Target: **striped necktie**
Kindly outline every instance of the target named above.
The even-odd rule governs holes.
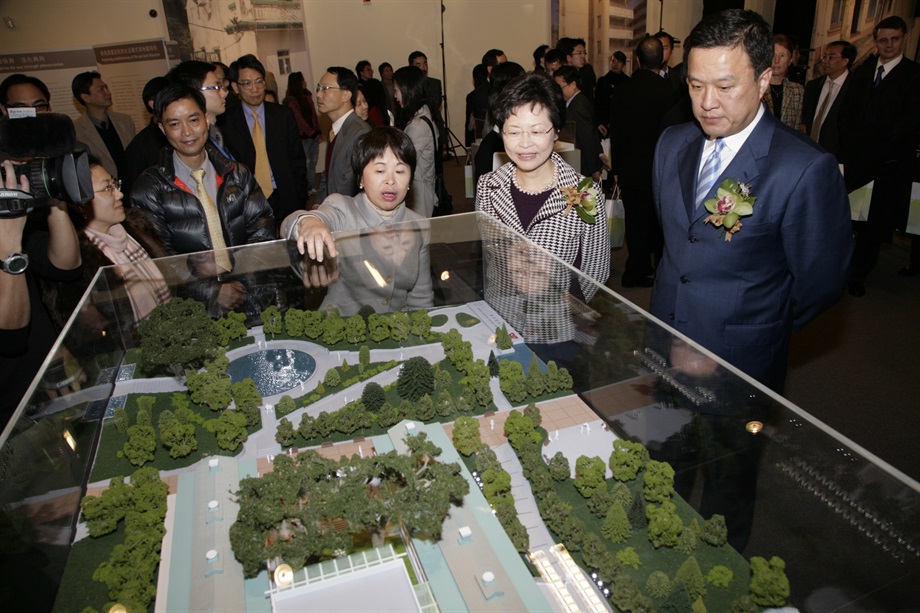
[[[216,206],[205,188],[204,181],[205,169],[196,169],[190,174],[196,183],[196,194],[201,204],[205,214],[209,234],[211,238],[211,244],[215,257],[215,263],[226,271],[231,271],[232,267],[229,256],[226,250],[227,246],[223,234],[220,216]]]
[[[272,186],[271,171],[267,151],[265,137],[256,112],[252,112],[253,122],[252,135],[252,139],[255,151],[255,173],[256,179],[260,186],[266,199],[270,197],[274,190]]]
[[[707,198],[719,177],[721,173],[721,151],[724,146],[724,141],[717,137],[714,148],[700,172],[698,180],[698,186],[696,194],[696,207],[699,208]]]

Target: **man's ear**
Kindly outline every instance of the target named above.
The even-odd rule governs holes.
[[[164,135],[166,135],[165,129],[162,123],[163,122],[158,121],[157,124],[159,128]]]
[[[764,70],[761,74],[757,79],[758,86],[760,91],[761,98],[763,97],[769,88],[771,79],[773,73],[772,66]]]

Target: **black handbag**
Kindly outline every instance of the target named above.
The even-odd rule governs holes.
[[[437,140],[432,122],[426,117],[422,116],[421,119],[427,123],[432,134],[433,142],[435,145],[435,189],[438,200],[437,204],[433,211],[432,216],[435,217],[453,214],[452,197],[446,188],[443,175],[443,161],[437,149]]]

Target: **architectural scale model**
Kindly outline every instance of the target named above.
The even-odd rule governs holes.
[[[749,611],[784,605],[790,593],[782,559],[754,558],[748,563],[728,545],[722,516],[701,517],[673,492],[674,469],[651,459],[643,446],[618,438],[572,391],[571,373],[551,361],[544,363],[485,301],[410,313],[339,315],[335,312],[265,309],[261,326],[247,330],[242,316],[231,314],[213,323],[195,302],[175,298],[141,325],[141,348],[131,378],[117,382],[102,430],[79,527],[55,610],[76,611],[168,611],[243,611],[258,613],[313,610],[410,611],[543,611],[672,610]]]

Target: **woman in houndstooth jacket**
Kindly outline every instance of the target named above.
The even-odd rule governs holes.
[[[506,152],[511,161],[495,171],[482,176],[477,187],[476,209],[494,218],[513,232],[501,231],[493,224],[483,224],[483,238],[486,249],[486,298],[492,302],[514,296],[514,302],[536,300],[541,301],[542,325],[533,325],[533,317],[528,317],[532,331],[517,329],[533,342],[549,342],[571,339],[570,333],[562,330],[572,328],[566,292],[578,300],[590,301],[597,287],[585,279],[571,284],[569,271],[555,262],[547,262],[522,246],[522,235],[600,284],[605,282],[609,273],[610,260],[608,227],[603,217],[591,225],[569,210],[561,188],[577,186],[583,177],[553,152],[553,145],[564,122],[565,104],[560,87],[543,74],[529,73],[511,82],[498,97],[491,111],[496,124],[502,134]],[[533,315],[535,305],[529,303],[524,310]]]

